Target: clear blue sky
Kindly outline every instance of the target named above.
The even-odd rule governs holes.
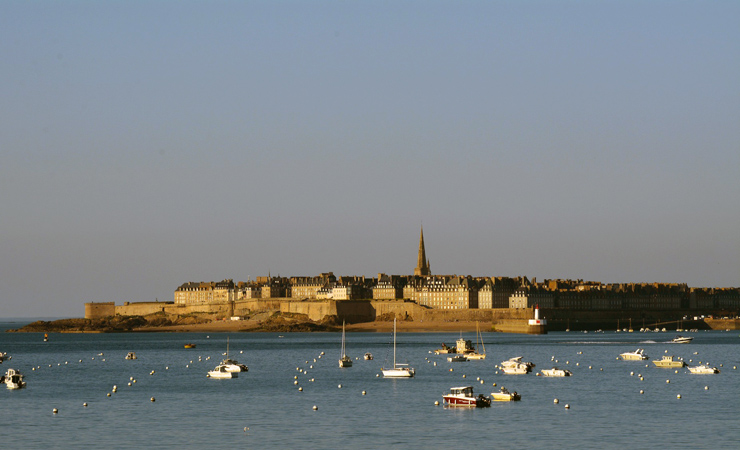
[[[426,248],[433,273],[583,279],[606,282],[683,282],[693,286],[739,286],[740,277],[740,1],[648,1],[5,1],[0,9],[0,316],[83,316],[85,302],[172,300],[174,288],[186,281],[243,280],[263,275],[307,276],[329,271],[344,275],[411,274],[415,266],[420,224],[424,226]]]

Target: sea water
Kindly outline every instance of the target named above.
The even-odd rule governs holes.
[[[483,332],[487,359],[450,364],[444,355],[430,353],[444,342],[452,346],[460,333],[402,333],[397,336],[398,362],[408,362],[417,370],[415,379],[385,379],[378,375],[383,364],[392,364],[392,336],[388,333],[347,333],[346,347],[355,364],[350,368],[339,369],[341,333],[180,333],[50,334],[46,343],[41,333],[6,333],[2,330],[24,325],[0,323],[0,349],[13,357],[0,366],[2,372],[13,366],[24,374],[28,387],[13,392],[0,385],[0,442],[3,448],[212,448],[371,449],[399,445],[409,448],[647,448],[738,448],[740,397],[740,361],[738,332],[703,331],[695,333],[692,344],[671,344],[672,333],[553,333],[536,336]],[[522,395],[521,402],[494,402],[490,408],[449,408],[442,406],[442,396],[450,387],[470,385],[485,396],[503,386]],[[504,375],[494,366],[516,355],[536,364],[534,372],[555,366],[573,371],[571,378],[548,378],[534,375]],[[691,365],[708,362],[722,371],[715,375],[692,375],[685,369],[658,369],[651,363],[665,354],[683,357]],[[210,379],[205,375],[223,359],[229,337],[229,356],[249,366],[249,371],[229,380]],[[649,361],[620,361],[617,355],[640,347],[651,357]],[[137,352],[137,360],[124,360],[129,351]],[[368,362],[361,357],[370,351],[376,358]],[[196,349],[183,349],[188,342],[196,343]],[[474,333],[462,333],[465,338],[475,341]]]

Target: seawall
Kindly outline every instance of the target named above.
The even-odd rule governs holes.
[[[533,309],[508,309],[434,310],[407,300],[299,300],[287,298],[274,298],[270,299],[247,299],[229,303],[193,305],[176,304],[172,302],[149,302],[127,303],[116,305],[112,303],[86,303],[85,308],[85,318],[94,319],[117,315],[124,316],[146,316],[154,314],[179,317],[188,315],[209,316],[215,320],[237,316],[245,317],[258,312],[271,311],[306,315],[310,320],[319,321],[328,316],[335,316],[350,323],[372,322],[378,320],[390,320],[394,317],[404,320],[435,322],[480,322],[482,329],[504,332],[541,334],[546,332],[545,327],[532,327],[528,325],[528,320],[533,317]]]

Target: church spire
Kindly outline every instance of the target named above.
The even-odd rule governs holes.
[[[423,228],[422,226],[420,236],[418,256],[417,261],[417,265],[414,271],[414,275],[419,276],[426,276],[430,275],[429,265],[426,257],[425,250],[423,234]]]

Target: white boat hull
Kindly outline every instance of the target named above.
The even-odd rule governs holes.
[[[555,369],[545,369],[541,370],[543,376],[550,377],[562,377],[571,376],[572,374],[573,373],[567,370],[557,369],[553,368]]]
[[[413,368],[394,368],[390,369],[381,369],[382,373],[385,378],[410,378],[415,376],[415,372]]]

